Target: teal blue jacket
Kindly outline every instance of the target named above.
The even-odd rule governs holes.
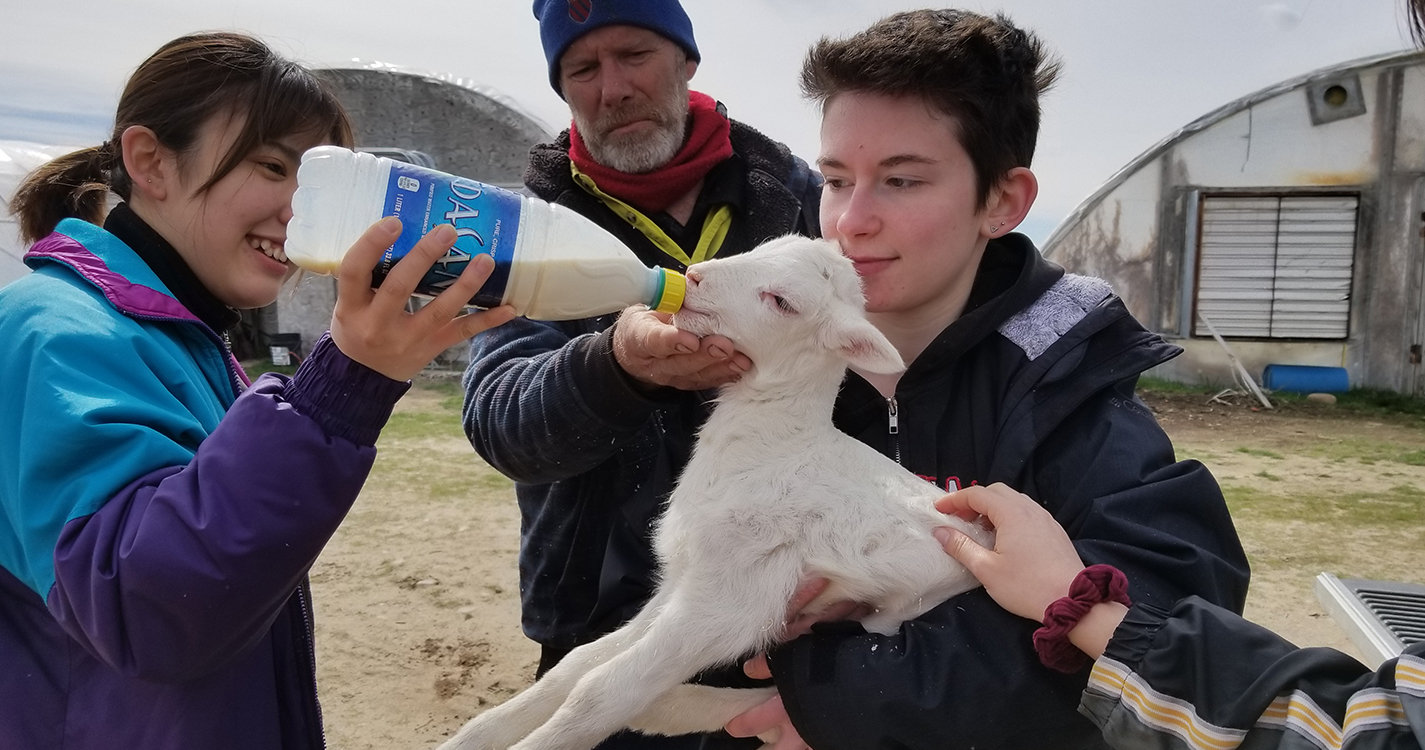
[[[407,384],[392,381],[345,357],[327,337],[317,343],[293,378],[267,374],[249,386],[221,336],[180,305],[134,250],[100,227],[67,219],[24,256],[34,272],[0,291],[0,508],[0,703],[0,748],[231,750],[252,748],[313,749],[324,745],[317,698],[307,571],[354,501],[374,460],[376,436]]]
[[[63,220],[56,233],[76,241],[91,253],[29,254],[35,272],[0,291],[0,339],[8,350],[0,363],[0,382],[12,385],[0,392],[0,468],[0,507],[12,523],[0,524],[0,564],[43,597],[54,583],[53,547],[65,523],[91,514],[133,480],[161,468],[189,463],[201,442],[212,433],[245,384],[219,336],[181,306],[137,254],[108,232],[86,221]]]

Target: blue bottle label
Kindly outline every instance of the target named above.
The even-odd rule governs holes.
[[[488,280],[470,301],[472,305],[486,308],[498,306],[503,300],[515,249],[522,203],[520,196],[504,189],[402,162],[393,162],[382,216],[395,216],[402,221],[402,231],[373,273],[374,285],[379,285],[392,268],[422,237],[438,224],[451,224],[457,231],[457,240],[447,255],[435,262],[416,288],[418,294],[437,295],[454,282],[476,254],[491,255],[495,262],[495,268]]]

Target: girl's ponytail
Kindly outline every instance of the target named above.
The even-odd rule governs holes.
[[[29,174],[21,184],[10,203],[10,211],[18,221],[22,239],[27,244],[35,242],[51,233],[62,218],[74,217],[96,224],[102,223],[109,187],[109,177],[114,161],[114,149],[107,143],[102,146],[82,149],[46,162]]]

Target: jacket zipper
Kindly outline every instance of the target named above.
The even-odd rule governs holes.
[[[893,451],[893,457],[897,464],[901,464],[901,455],[899,437],[898,405],[895,397],[893,396],[887,399],[888,409],[888,433],[890,437]]]
[[[141,314],[115,307],[123,314],[134,319],[154,322],[188,324],[197,325],[210,341],[216,344],[231,386],[232,385],[235,398],[245,392],[246,387],[236,368],[235,359],[231,353],[230,339],[227,333],[219,334],[204,323],[163,316]]]
[[[241,374],[237,371],[235,363],[236,359],[232,352],[231,338],[228,332],[223,332],[221,335],[222,345],[222,352],[228,374],[234,388],[235,395],[239,396],[246,391],[246,386],[242,380]]]
[[[305,578],[298,587],[296,593],[304,627],[303,634],[309,660],[309,672],[311,680],[310,689],[319,743],[318,748],[327,748],[322,713],[317,693],[313,619],[311,615],[308,601],[309,591],[307,582]]]

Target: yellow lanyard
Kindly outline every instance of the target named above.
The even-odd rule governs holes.
[[[615,214],[626,221],[663,252],[682,263],[685,267],[714,257],[723,243],[729,230],[732,216],[731,205],[723,204],[710,211],[705,219],[695,251],[690,258],[676,242],[651,220],[636,209],[599,189],[591,178],[581,172],[571,160],[570,165],[574,181],[583,189],[600,200]]]

